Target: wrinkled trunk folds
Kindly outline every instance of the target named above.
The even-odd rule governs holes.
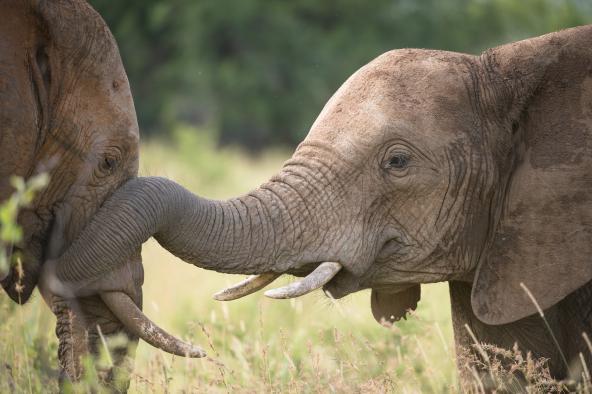
[[[218,299],[231,299],[259,289],[279,274],[287,272],[304,273],[318,265],[302,282],[272,294],[276,298],[285,298],[313,291],[329,281],[342,268],[341,264],[325,262],[319,265],[320,257],[327,254],[324,245],[332,244],[324,237],[318,237],[316,232],[304,232],[308,228],[320,229],[320,223],[330,223],[319,210],[311,210],[307,203],[315,205],[323,197],[316,188],[312,192],[298,168],[291,168],[247,195],[226,201],[214,201],[198,197],[179,185],[167,179],[152,177],[133,179],[117,190],[105,203],[74,242],[58,259],[46,262],[44,270],[53,293],[65,296],[85,296],[99,293],[103,301],[130,332],[169,353],[190,357],[202,357],[206,354],[201,348],[177,339],[158,327],[137,308],[126,293],[127,262],[133,261],[132,256],[146,240],[153,236],[163,247],[178,257],[199,267],[226,273],[249,274],[266,274],[249,280],[223,293]]]
[[[269,183],[243,197],[226,201],[214,201],[198,197],[179,185],[165,178],[147,177],[132,180],[118,190],[104,205],[79,238],[61,257],[57,270],[58,279],[72,285],[74,289],[84,286],[86,282],[102,275],[124,264],[134,250],[152,236],[164,247],[179,258],[203,268],[229,273],[253,274],[265,272],[286,272],[296,248],[295,242],[302,239],[296,220],[290,216],[286,203],[297,197],[290,196],[290,189],[279,183]],[[285,188],[284,194],[280,198],[281,188]]]

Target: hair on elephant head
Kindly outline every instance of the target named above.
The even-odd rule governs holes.
[[[537,311],[524,289],[528,289],[542,308],[551,308],[592,279],[592,267],[587,258],[592,252],[592,177],[592,26],[584,26],[498,47],[477,56],[442,51],[406,49],[387,52],[353,74],[326,104],[304,141],[275,177],[247,195],[227,201],[209,201],[194,196],[168,180],[154,178],[136,179],[117,191],[73,246],[65,253],[58,268],[58,278],[74,286],[100,276],[117,266],[120,259],[151,235],[175,254],[202,267],[229,273],[261,274],[217,295],[218,299],[233,299],[262,288],[283,272],[308,277],[290,287],[266,293],[275,298],[298,296],[321,286],[336,299],[359,289],[372,288],[371,303],[375,317],[381,321],[395,321],[419,301],[421,283],[456,281],[473,283],[468,313],[486,326],[516,324]],[[112,228],[122,228],[116,242],[112,242]],[[112,246],[97,259],[104,243]]]

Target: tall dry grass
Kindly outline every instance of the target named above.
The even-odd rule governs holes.
[[[136,376],[131,390],[232,392],[442,392],[455,391],[456,378],[447,285],[442,284],[425,286],[417,313],[389,330],[377,325],[370,312],[369,292],[362,292],[338,301],[331,301],[319,292],[295,300],[285,301],[269,300],[258,293],[241,300],[225,303],[213,301],[210,296],[218,290],[243,278],[205,271],[183,263],[151,241],[144,246],[143,255],[146,272],[145,297],[145,312],[163,326],[208,348],[210,358],[203,360],[186,360],[172,357],[142,344],[138,352]],[[212,198],[227,198],[247,192],[274,174],[291,152],[272,151],[254,159],[235,149],[217,149],[209,136],[179,129],[175,143],[165,146],[156,141],[143,144],[141,170],[142,175],[159,175],[174,179],[200,195]]]
[[[242,278],[197,269],[175,258],[150,240],[143,249],[146,278],[144,289],[144,311],[157,323],[178,335],[200,344],[208,350],[209,357],[204,359],[185,359],[171,356],[142,343],[138,348],[135,371],[130,388],[131,393],[204,392],[323,392],[392,392],[401,393],[430,392],[458,392],[448,293],[446,284],[426,285],[416,312],[390,329],[379,326],[370,313],[368,292],[363,291],[338,301],[330,300],[319,292],[298,299],[282,301],[266,299],[259,293],[231,303],[214,302],[210,294]],[[165,176],[174,179],[200,195],[213,198],[226,198],[247,192],[272,175],[289,156],[289,152],[272,151],[254,159],[236,149],[217,149],[208,134],[180,128],[174,142],[147,141],[142,146],[141,174]],[[56,340],[53,333],[55,320],[37,293],[25,307],[18,307],[5,296],[0,296],[0,392],[34,393],[57,392]],[[486,348],[494,361],[506,357],[533,376],[544,376],[545,366],[514,349],[505,354],[499,349]],[[486,365],[501,384],[508,380],[499,362]],[[75,391],[100,390],[92,373]],[[486,386],[477,374],[470,391],[480,392]],[[557,387],[551,379],[545,387],[536,378],[530,389]],[[484,363],[478,357],[473,363]]]

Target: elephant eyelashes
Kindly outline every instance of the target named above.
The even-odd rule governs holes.
[[[401,170],[407,168],[410,159],[408,155],[404,153],[397,153],[390,159],[388,164],[389,168]]]

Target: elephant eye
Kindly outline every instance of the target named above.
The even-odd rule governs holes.
[[[407,154],[403,153],[396,153],[389,161],[389,167],[395,169],[404,169],[408,166],[409,162],[409,157]]]
[[[107,156],[105,157],[104,157],[100,165],[100,168],[103,173],[108,174],[112,173],[115,170],[117,163],[116,159],[112,157]]]

